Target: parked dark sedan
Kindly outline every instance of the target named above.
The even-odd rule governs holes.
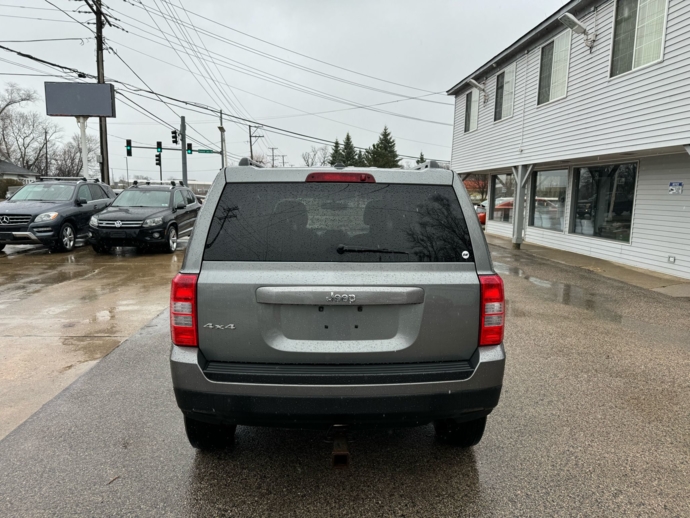
[[[180,183],[172,182],[168,185],[134,185],[120,193],[110,208],[91,218],[89,225],[91,232],[90,240],[96,253],[105,253],[115,246],[135,246],[140,249],[158,248],[172,254],[177,248],[178,238],[187,236],[191,233],[199,211],[200,205],[192,191]]]
[[[71,251],[79,241],[88,239],[90,218],[110,205],[116,196],[110,187],[95,180],[88,181],[83,177],[58,178],[54,177],[41,177],[38,181],[24,186],[15,193],[11,198],[0,205],[0,251],[8,244],[43,244],[54,250]]]

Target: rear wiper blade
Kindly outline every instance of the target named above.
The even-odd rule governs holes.
[[[353,253],[375,253],[398,254],[409,255],[409,252],[384,248],[374,248],[358,246],[347,246],[340,244],[336,250],[338,254]]]

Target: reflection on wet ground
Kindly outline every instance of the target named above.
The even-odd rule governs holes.
[[[8,432],[122,341],[167,307],[170,280],[181,266],[183,251],[171,255],[152,252],[141,254],[133,248],[115,248],[111,254],[98,255],[89,247],[80,247],[69,253],[51,253],[44,247],[6,247],[0,254],[0,396],[0,439]]]
[[[596,318],[600,318],[616,322],[621,322],[623,318],[621,314],[610,309],[607,301],[593,293],[576,286],[556,281],[549,281],[526,274],[522,269],[499,262],[494,262],[495,271],[501,275],[510,275],[522,278],[530,282],[534,285],[544,290],[543,295],[558,303],[583,309],[594,312]],[[519,308],[515,308],[507,298],[506,305],[508,316],[520,317],[526,315]]]

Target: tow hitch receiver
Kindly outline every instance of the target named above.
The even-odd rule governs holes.
[[[350,454],[348,448],[347,436],[345,426],[334,426],[332,458],[332,467],[335,469],[348,469],[350,462]]]

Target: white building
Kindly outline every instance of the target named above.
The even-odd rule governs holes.
[[[447,92],[456,97],[452,168],[459,173],[491,174],[486,232],[511,237],[516,248],[525,241],[641,267],[690,279],[690,0],[573,0]],[[576,18],[561,19],[568,12]]]

